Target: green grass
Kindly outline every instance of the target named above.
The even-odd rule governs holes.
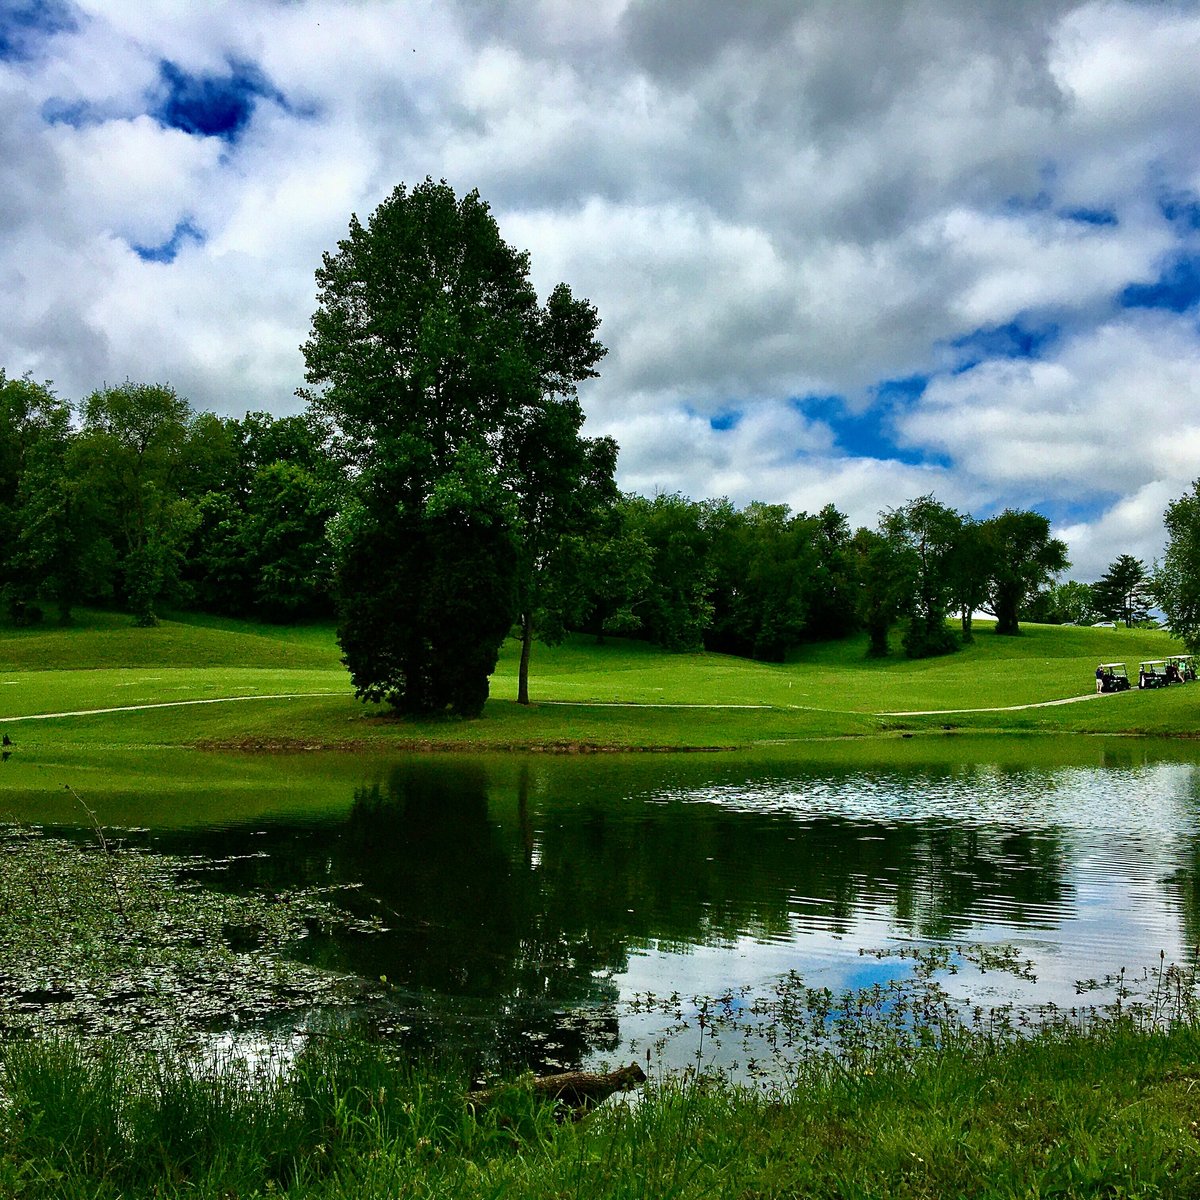
[[[637,641],[572,638],[559,648],[535,647],[529,708],[515,705],[517,646],[511,639],[503,648],[484,719],[398,722],[354,700],[330,625],[282,627],[191,615],[175,616],[153,629],[135,629],[124,615],[85,611],[74,628],[0,629],[0,723],[24,745],[44,751],[126,746],[248,748],[448,746],[464,749],[600,747],[629,748],[759,747],[822,738],[938,732],[948,723],[965,732],[1094,733],[1176,736],[1194,733],[1200,686],[1118,695],[1060,707],[975,713],[948,710],[1005,708],[1091,694],[1096,661],[1155,659],[1182,650],[1165,632],[1027,626],[1021,638],[998,638],[987,623],[978,624],[976,642],[951,656],[914,662],[898,656],[870,661],[862,637],[803,648],[785,664],[765,664],[709,653],[671,655]],[[31,721],[37,715],[148,705],[177,706]],[[181,702],[232,698],[240,702],[181,706]],[[931,717],[895,715],[921,710],[937,710]]]
[[[474,1117],[463,1102],[464,1081],[446,1073],[393,1062],[379,1047],[315,1038],[290,1071],[259,1070],[233,1059],[208,1069],[171,1053],[137,1056],[118,1044],[85,1050],[69,1040],[0,1045],[5,1088],[0,1107],[0,1195],[31,1198],[220,1197],[372,1198],[376,1197],[677,1198],[724,1196],[889,1197],[1184,1197],[1200,1192],[1200,1037],[1191,1025],[1154,1033],[1117,1020],[1083,1033],[1063,1026],[1015,1043],[957,1037],[912,1057],[887,1053],[850,1065],[814,1060],[785,1091],[753,1092],[712,1080],[653,1080],[639,1104],[599,1111],[578,1124],[555,1125],[551,1111],[515,1087],[496,1108]]]
[[[250,666],[280,670],[315,669],[340,670],[340,659],[331,625],[277,626],[187,614],[163,620],[157,628],[136,628],[127,615],[88,610],[77,612],[77,624],[65,629],[51,624],[22,628],[0,625],[0,670],[6,672],[67,670],[74,671],[109,668],[204,668]]]

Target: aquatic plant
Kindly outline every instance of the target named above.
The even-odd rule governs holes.
[[[206,877],[223,865],[215,861],[159,855],[114,840],[111,834],[81,842],[49,835],[38,828],[0,825],[0,1032],[67,1026],[94,1032],[148,1034],[158,1031],[209,1031],[324,1005],[347,1004],[361,995],[363,983],[298,963],[290,954],[312,930],[333,924],[368,931],[378,926],[372,920],[353,916],[336,903],[338,889],[298,889],[270,894],[230,895],[205,885]]]

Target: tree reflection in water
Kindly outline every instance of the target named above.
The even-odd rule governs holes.
[[[679,767],[657,787],[645,769],[636,787],[610,766],[589,775],[589,764],[425,756],[394,764],[380,778],[355,788],[348,814],[316,823],[272,823],[252,839],[238,828],[191,835],[189,849],[219,856],[251,846],[258,854],[232,860],[226,887],[259,888],[358,884],[351,903],[362,913],[383,918],[385,935],[337,935],[314,930],[304,948],[307,962],[388,982],[375,1021],[430,1049],[482,1047],[494,1063],[556,1068],[620,1050],[619,979],[635,956],[656,958],[669,991],[673,967],[700,948],[790,946],[802,971],[810,935],[887,937],[944,940],[965,939],[982,923],[1025,929],[1051,928],[1072,903],[1068,838],[1046,820],[974,822],[943,812],[870,815],[821,803],[740,803],[735,790],[707,792],[699,769],[680,786]],[[770,782],[803,799],[810,780],[787,774]],[[912,772],[906,786],[944,791],[948,781]],[[853,774],[831,781],[827,771],[820,787],[854,788]],[[728,981],[713,978],[714,995]]]

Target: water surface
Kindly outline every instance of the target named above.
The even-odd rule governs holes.
[[[1009,743],[989,759],[988,742],[936,755],[898,742],[886,763],[828,752],[820,759],[702,755],[351,758],[346,755],[281,759],[207,758],[192,787],[170,757],[145,756],[145,770],[172,779],[158,794],[144,776],[122,782],[89,764],[88,795],[106,825],[138,828],[128,836],[157,851],[227,860],[216,886],[237,890],[356,884],[347,903],[385,924],[384,934],[313,933],[300,946],[308,963],[388,984],[369,1018],[387,1034],[438,1049],[486,1047],[498,1062],[562,1066],[641,1053],[655,1022],[627,1010],[637,994],[717,995],[731,989],[760,989],[790,970],[816,986],[863,986],[908,970],[904,962],[859,951],[947,943],[1013,945],[1037,981],[993,971],[947,979],[946,986],[979,1002],[1078,1003],[1077,983],[1120,968],[1187,959],[1200,937],[1200,773],[1189,749],[1107,741],[1056,754],[1032,742],[1026,755]],[[58,828],[83,824],[70,796],[40,777],[26,788],[14,775],[0,781],[0,816]]]

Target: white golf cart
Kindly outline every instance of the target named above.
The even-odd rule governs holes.
[[[1161,660],[1145,660],[1139,664],[1138,685],[1139,689],[1149,689],[1165,687],[1172,682],[1177,674],[1177,669],[1171,669],[1167,659]]]
[[[1101,684],[1100,691],[1104,693],[1109,693],[1129,690],[1131,685],[1127,672],[1125,663],[1121,662],[1100,664],[1101,675],[1100,680]]]

